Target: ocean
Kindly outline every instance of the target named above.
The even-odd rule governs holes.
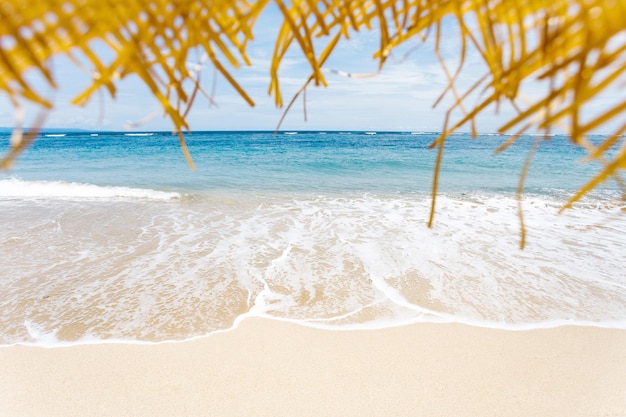
[[[493,152],[508,137],[495,134],[450,136],[444,153],[434,225],[428,228],[435,152],[427,147],[438,136],[434,132],[192,132],[185,137],[197,170],[189,169],[175,135],[162,132],[147,133],[75,132],[43,135],[16,162],[10,171],[0,172],[0,345],[24,344],[46,346],[93,343],[179,341],[228,330],[247,317],[262,317],[335,330],[378,328],[420,322],[451,322],[513,330],[572,325],[584,325],[626,329],[626,205],[616,181],[609,181],[560,216],[558,210],[573,193],[601,169],[597,163],[584,163],[585,152],[570,145],[564,135],[544,139],[530,167],[522,203],[527,233],[526,249],[521,250],[516,190],[524,161],[537,137],[525,136],[500,155]],[[9,134],[0,134],[0,153],[8,150]]]

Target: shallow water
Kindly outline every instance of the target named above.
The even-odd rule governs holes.
[[[427,228],[434,153],[425,148],[437,135],[339,133],[282,135],[224,132],[189,135],[189,147],[198,169],[194,173],[186,166],[175,137],[161,133],[145,136],[70,134],[63,137],[44,137],[19,160],[14,170],[0,176],[0,344],[41,344],[181,340],[231,328],[241,317],[260,316],[337,329],[384,327],[422,321],[467,323],[481,326],[514,329],[573,324],[626,328],[626,276],[622,262],[626,254],[626,205],[611,182],[563,215],[556,215],[563,202],[598,169],[591,165],[576,165],[583,154],[566,146],[565,138],[554,137],[543,146],[534,161],[523,204],[528,234],[526,250],[519,250],[520,230],[515,193],[519,172],[533,138],[527,138],[502,155],[492,156],[502,136],[455,136],[446,149],[434,228]]]

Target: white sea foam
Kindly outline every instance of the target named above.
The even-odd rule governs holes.
[[[173,204],[128,200],[99,204],[70,201],[59,204],[22,207],[19,213],[0,205],[0,265],[12,265],[11,274],[2,274],[0,289],[4,318],[0,325],[0,343],[58,344],[124,340],[151,342],[187,339],[230,329],[244,317],[257,316],[331,329],[379,328],[417,322],[454,322],[511,330],[572,325],[626,328],[626,277],[623,272],[623,260],[626,256],[624,204],[618,201],[588,201],[558,216],[560,202],[549,197],[528,196],[523,203],[527,230],[527,248],[521,252],[516,200],[512,196],[492,195],[439,196],[433,229],[427,228],[430,200],[422,196],[240,196],[235,203],[219,196],[203,196]]]
[[[24,327],[28,333],[28,335],[33,343],[38,344],[51,344],[53,345],[59,342],[54,332],[50,333],[43,331],[39,326],[27,318],[24,322]]]
[[[0,180],[0,198],[40,198],[75,199],[106,199],[117,198],[167,200],[178,198],[181,196],[179,193],[137,188],[108,186],[101,186],[90,184],[60,181],[27,181],[14,178]]]

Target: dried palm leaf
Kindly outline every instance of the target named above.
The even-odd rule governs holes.
[[[411,41],[424,41],[434,36],[436,54],[449,81],[441,97],[450,95],[453,103],[447,113],[441,135],[431,146],[439,148],[433,186],[433,214],[444,144],[449,134],[469,124],[473,131],[476,117],[508,103],[518,113],[498,130],[502,133],[516,133],[501,148],[511,145],[523,132],[533,128],[548,132],[561,125],[570,136],[572,145],[585,147],[590,159],[602,164],[602,171],[569,202],[568,207],[599,184],[623,173],[626,157],[623,117],[626,112],[626,97],[606,108],[595,109],[596,98],[609,91],[624,91],[626,64],[626,0],[359,0],[274,0],[284,19],[278,31],[270,74],[269,90],[279,107],[283,105],[278,72],[284,55],[293,47],[300,50],[311,68],[311,75],[297,94],[303,93],[309,84],[326,85],[323,65],[340,40],[359,30],[377,30],[381,41],[374,55],[381,69],[394,48]],[[92,82],[73,102],[84,106],[98,90],[106,89],[113,97],[120,80],[131,75],[138,76],[157,99],[178,133],[189,129],[185,117],[198,91],[204,92],[195,73],[186,67],[186,59],[199,51],[251,106],[255,104],[228,69],[250,63],[245,53],[255,22],[270,1],[180,0],[40,0],[36,2],[4,0],[0,6],[0,88],[17,107],[24,100],[49,109],[54,105],[27,82],[27,73],[37,73],[54,89],[57,84],[49,63],[54,55],[83,56],[91,64]],[[461,93],[455,86],[471,47],[486,64],[487,73],[467,90]],[[443,29],[452,22],[456,25],[461,46],[460,64],[451,70],[440,53]],[[621,126],[601,143],[592,143],[587,137],[592,131],[616,124]],[[539,83],[545,90],[529,100],[521,95],[528,83]],[[116,57],[109,62],[104,62],[93,45],[104,42]],[[3,165],[7,165],[24,147],[23,143],[4,158]],[[477,94],[481,97],[477,104],[468,101]],[[585,114],[596,114],[590,120]]]

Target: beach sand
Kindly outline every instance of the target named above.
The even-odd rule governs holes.
[[[191,341],[150,345],[128,344],[102,344],[55,348],[44,348],[19,346],[0,348],[0,416],[18,417],[175,416],[299,417],[348,416],[563,416],[626,417],[626,331],[583,327],[561,327],[553,329],[525,331],[504,331],[453,324],[418,324],[402,327],[362,331],[335,331],[312,329],[289,323],[258,319],[245,319],[235,330]]]

